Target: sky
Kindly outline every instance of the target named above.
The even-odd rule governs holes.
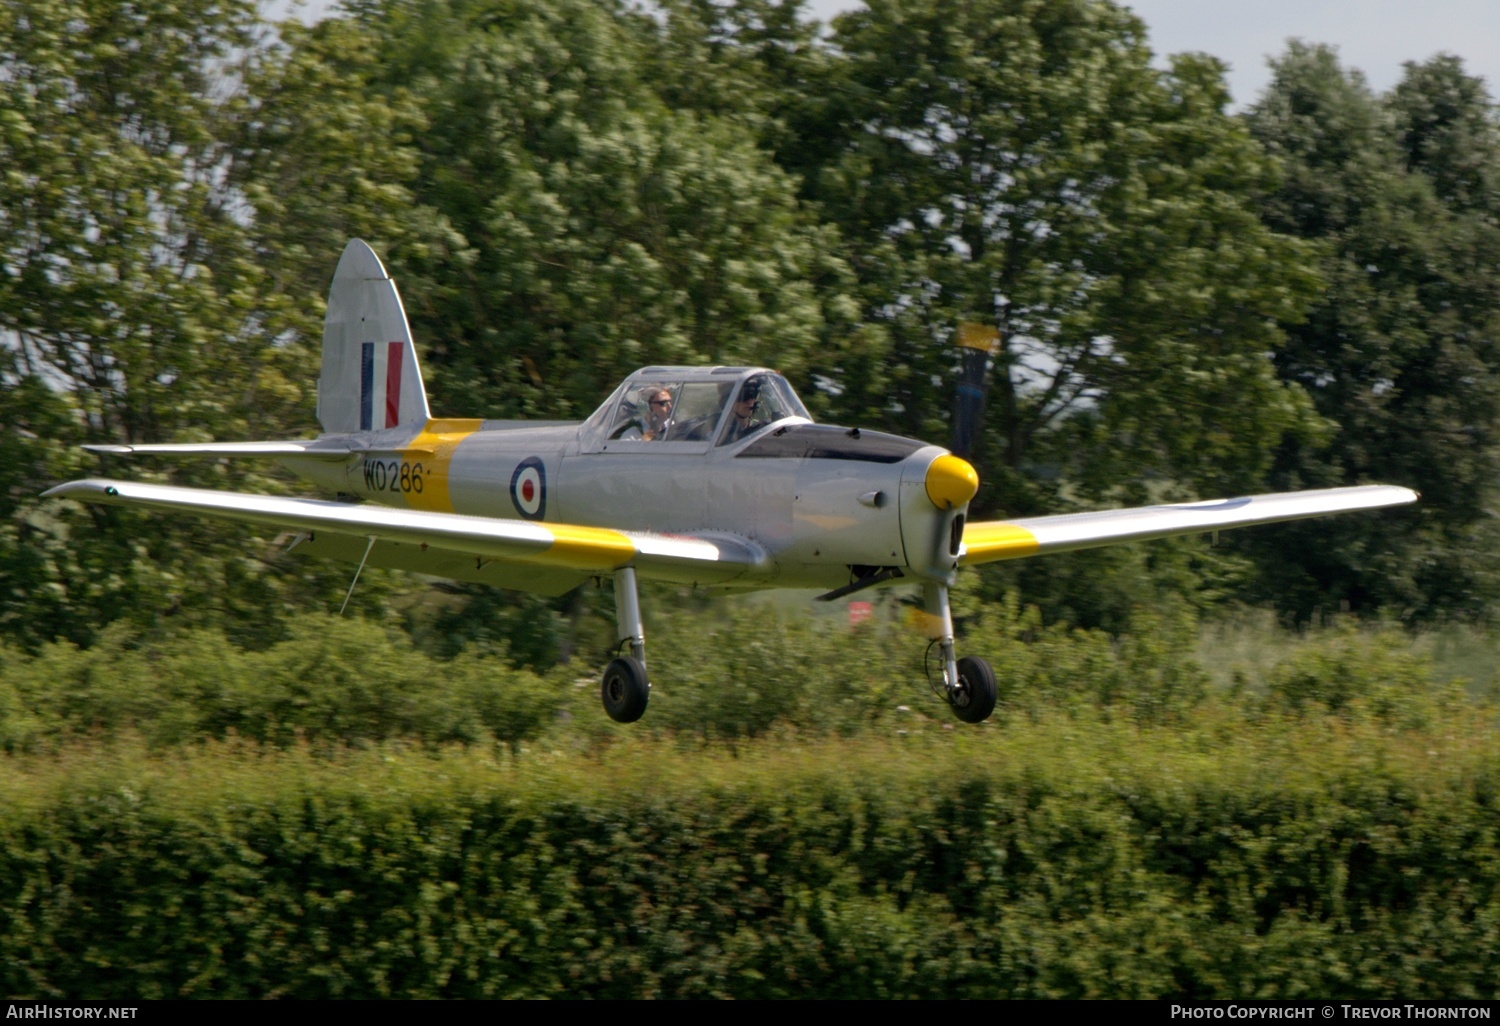
[[[1265,59],[1283,52],[1288,38],[1336,46],[1345,68],[1358,68],[1377,92],[1388,90],[1400,80],[1404,61],[1422,61],[1442,51],[1463,57],[1468,73],[1483,76],[1493,97],[1500,85],[1500,0],[1135,0],[1126,2],[1148,26],[1150,43],[1157,56],[1186,51],[1204,51],[1230,64],[1228,79],[1236,110],[1250,105],[1270,79]],[[845,0],[810,0],[813,16],[824,21],[839,12],[859,5]]]
[[[1360,69],[1376,92],[1388,90],[1400,80],[1403,62],[1425,60],[1441,51],[1463,57],[1467,70],[1484,78],[1493,97],[1500,89],[1500,0],[1124,0],[1148,26],[1150,43],[1159,60],[1168,54],[1190,51],[1208,52],[1229,64],[1228,81],[1236,110],[1251,105],[1269,80],[1266,58],[1282,53],[1290,38],[1336,46],[1344,67]],[[838,13],[859,6],[858,0],[808,0],[809,15],[825,22]],[[299,15],[314,18],[334,5],[333,0],[305,0]],[[295,0],[264,0],[272,17],[284,16]]]

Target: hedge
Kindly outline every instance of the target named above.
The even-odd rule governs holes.
[[[160,752],[126,738],[41,757],[9,756],[0,786],[0,991],[9,997],[970,997],[1496,997],[1500,978],[1500,769],[1489,714],[1460,709],[1418,734],[1366,717],[1260,722],[1206,714],[1170,730],[1100,716],[1043,717],[968,731],[836,740],[779,736],[748,744],[684,746],[641,737],[586,753],[380,746],[330,756],[303,744],[276,750],[237,740]]]

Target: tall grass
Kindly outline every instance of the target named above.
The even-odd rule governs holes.
[[[598,705],[596,662],[579,660],[539,675],[487,649],[440,660],[415,647],[401,632],[371,621],[312,616],[297,625],[289,639],[262,651],[242,651],[216,632],[200,630],[144,640],[112,627],[89,650],[55,643],[34,656],[0,649],[0,752],[36,752],[80,738],[106,740],[128,731],[156,749],[236,736],[281,749],[298,742],[329,749],[394,741],[428,747],[458,744],[587,748],[633,736],[696,742],[737,741],[790,732],[807,738],[946,732],[956,723],[927,681],[938,672],[922,637],[903,626],[904,609],[894,602],[853,628],[840,615],[812,618],[761,604],[737,604],[659,617],[648,640],[653,693],[647,718],[624,729],[605,719]],[[1497,696],[1497,637],[1466,626],[1410,636],[1390,626],[1362,626],[1351,620],[1294,633],[1257,614],[1200,626],[1186,610],[1137,611],[1135,632],[1124,637],[1042,623],[1036,612],[1011,602],[976,608],[965,621],[959,649],[991,660],[1001,689],[995,719],[981,733],[1052,715],[1122,717],[1141,724],[1171,725],[1197,714],[1255,719],[1280,713],[1403,716],[1415,722],[1462,699],[1487,709]]]

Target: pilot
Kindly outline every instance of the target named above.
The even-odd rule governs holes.
[[[770,422],[757,416],[761,384],[760,378],[752,377],[744,383],[732,407],[732,415],[722,444],[729,444],[744,438]]]
[[[645,440],[664,440],[671,428],[672,423],[673,399],[670,391],[666,387],[654,386],[646,389],[643,394],[646,410],[641,437]]]

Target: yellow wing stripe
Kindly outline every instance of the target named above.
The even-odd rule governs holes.
[[[1036,553],[1039,548],[1039,541],[1033,532],[1017,525],[1000,522],[969,523],[965,528],[963,540],[965,552],[959,563],[966,565],[1022,557]]]
[[[554,537],[553,544],[543,552],[548,564],[566,568],[582,570],[614,569],[629,563],[636,555],[635,545],[627,535],[608,529],[559,525],[537,525],[545,527]]]
[[[423,489],[420,493],[410,492],[405,497],[410,508],[434,512],[454,513],[449,486],[449,471],[454,453],[460,443],[480,429],[482,423],[479,419],[459,418],[440,419],[434,418],[429,420],[407,446],[407,459],[423,464]]]

